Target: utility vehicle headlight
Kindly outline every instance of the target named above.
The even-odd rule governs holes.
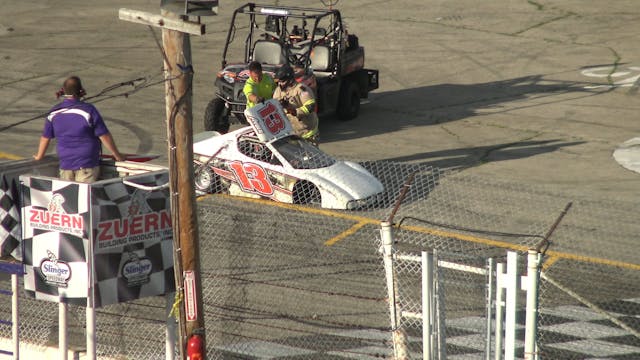
[[[226,82],[232,84],[235,82],[236,74],[236,73],[229,71],[221,71],[217,74],[219,78],[223,78]]]

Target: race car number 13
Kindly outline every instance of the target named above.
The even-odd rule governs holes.
[[[263,195],[273,195],[273,187],[267,176],[265,170],[259,165],[251,163],[243,163],[238,161],[234,161],[229,164],[239,184],[244,191],[257,193]]]

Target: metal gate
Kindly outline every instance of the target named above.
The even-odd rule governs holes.
[[[399,251],[393,238],[391,223],[383,222],[381,226],[381,235],[389,302],[390,317],[393,334],[395,359],[447,359],[447,355],[466,355],[480,359],[512,360],[518,358],[532,359],[537,358],[536,340],[537,322],[537,293],[540,255],[534,250],[530,251],[525,275],[523,266],[519,266],[517,252],[507,252],[505,263],[494,264],[494,258],[482,259],[483,264],[478,266],[478,261],[465,262],[460,254],[451,255],[437,250],[421,251],[420,253]],[[524,327],[524,340],[516,339],[519,327]],[[457,261],[450,261],[448,257],[456,257]]]

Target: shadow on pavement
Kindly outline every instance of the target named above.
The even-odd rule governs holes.
[[[542,75],[533,75],[506,80],[476,84],[441,84],[409,89],[371,94],[371,103],[362,106],[359,117],[351,121],[343,122],[331,117],[322,119],[321,126],[322,143],[369,137],[393,132],[409,128],[436,125],[467,118],[478,115],[481,110],[499,113],[501,107],[507,104],[533,97],[537,99],[571,93],[583,96],[596,96],[604,91],[585,88],[589,84],[582,82],[558,81],[544,79]],[[534,141],[525,141],[484,146],[434,151],[386,159],[396,161],[419,161],[432,159],[427,165],[443,168],[454,168],[471,166],[482,162],[508,160],[533,156],[554,151],[563,147],[579,145],[585,142],[562,142],[558,140],[548,140]],[[549,102],[564,101],[554,97]],[[509,107],[506,111],[511,111],[514,107]]]
[[[351,121],[342,122],[332,117],[322,118],[322,138],[324,143],[373,136],[412,127],[435,125],[467,118],[478,114],[478,110],[486,110],[499,108],[505,104],[535,96],[539,97],[545,95],[554,96],[567,93],[584,93],[586,97],[601,94],[603,90],[584,89],[589,83],[547,80],[541,75],[533,75],[506,80],[476,84],[441,84],[430,86],[370,94],[371,103],[362,106],[359,117]]]
[[[422,161],[423,164],[443,169],[455,169],[473,166],[482,163],[517,159],[530,157],[554,151],[564,147],[580,145],[585,141],[563,142],[556,140],[542,140],[540,141],[525,141],[484,146],[451,149],[427,152],[406,156],[383,159],[386,160],[403,162],[414,161]]]

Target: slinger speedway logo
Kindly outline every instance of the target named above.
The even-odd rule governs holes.
[[[60,261],[54,253],[47,249],[47,257],[41,261],[39,268],[39,274],[46,284],[58,287],[66,288],[71,277],[71,268],[66,262]]]
[[[122,275],[127,281],[127,286],[131,287],[148,283],[150,280],[150,274],[152,271],[152,261],[145,257],[140,257],[131,251],[128,255],[129,259],[123,264],[121,271]]]
[[[31,208],[28,213],[29,219],[29,224],[33,229],[37,229],[67,233],[78,236],[83,236],[84,222],[82,215],[76,214],[67,214],[63,206],[65,199],[62,194],[53,194],[47,206],[47,210],[36,208]]]

